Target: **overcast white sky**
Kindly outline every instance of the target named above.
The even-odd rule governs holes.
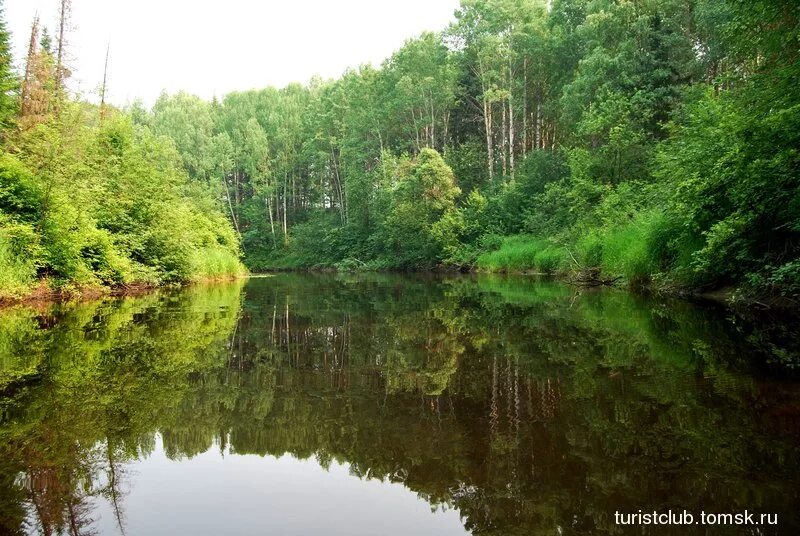
[[[151,105],[163,89],[170,92],[185,90],[203,97],[221,96],[230,91],[308,81],[315,73],[325,78],[337,77],[347,68],[370,62],[377,65],[410,38],[426,30],[441,31],[452,19],[459,0],[214,0],[72,0],[73,10],[70,44],[71,66],[75,73],[70,86],[90,97],[101,83],[106,46],[110,42],[111,54],[109,73],[110,100],[121,105],[139,97]],[[5,15],[12,39],[16,65],[22,65],[33,17],[36,11],[53,36],[56,25],[58,0],[5,0]]]

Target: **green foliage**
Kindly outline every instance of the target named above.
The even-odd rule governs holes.
[[[684,241],[697,243],[690,266],[697,279],[704,284],[743,281],[757,282],[771,279],[769,272],[785,264],[792,265],[800,255],[797,239],[800,234],[800,157],[796,148],[800,145],[800,105],[792,104],[791,95],[800,96],[796,89],[787,89],[783,78],[787,73],[779,72],[768,82],[761,77],[732,93],[723,95],[704,94],[677,120],[672,138],[664,144],[659,156],[658,174],[662,181],[674,183],[669,210],[683,226]],[[772,108],[764,111],[764,99],[768,99]]]
[[[184,93],[161,96],[151,111],[132,105],[129,132],[111,120],[98,129],[101,139],[93,146],[74,117],[54,119],[51,54],[45,49],[37,55],[38,112],[20,124],[59,122],[28,136],[21,160],[35,180],[3,164],[16,183],[1,178],[0,202],[14,209],[14,222],[29,223],[45,237],[35,262],[38,271],[73,281],[179,281],[229,268],[239,240],[250,268],[428,269],[443,265],[473,267],[484,252],[483,269],[556,271],[592,267],[635,284],[657,283],[694,288],[745,286],[754,291],[796,296],[793,276],[800,253],[800,163],[800,93],[798,89],[798,8],[777,0],[742,1],[614,0],[463,0],[449,28],[410,39],[381,65],[348,70],[339,79],[232,93],[210,103]],[[108,195],[110,206],[90,209],[97,195]],[[499,247],[497,237],[523,235]],[[108,184],[84,177],[112,176]],[[60,155],[47,153],[55,145],[66,149]],[[528,235],[559,247],[535,243]]]
[[[173,140],[181,156],[185,169],[191,178],[201,180],[207,180],[213,171],[215,163],[214,158],[212,133],[213,123],[211,107],[204,101],[199,98],[181,92],[172,96],[163,93],[153,106],[151,125],[153,132],[158,135],[167,136]]]
[[[243,271],[238,259],[238,238],[216,205],[209,186],[190,185],[169,139],[156,137],[145,127],[135,126],[127,116],[115,114],[98,126],[90,120],[97,110],[74,103],[65,103],[58,118],[22,131],[13,139],[19,149],[17,157],[5,153],[0,159],[0,236],[4,273],[0,288],[0,297],[21,297],[36,283],[36,276],[45,277],[52,286],[66,290],[82,286],[116,286],[137,283],[154,284],[233,275]]]
[[[4,137],[4,131],[12,126],[15,121],[18,105],[18,101],[16,91],[18,88],[18,80],[15,74],[13,57],[10,45],[10,35],[7,28],[3,11],[4,7],[0,1],[0,138]]]
[[[461,227],[460,215],[455,208],[455,200],[461,192],[455,184],[453,172],[438,153],[431,149],[423,149],[414,161],[402,163],[398,169],[397,184],[392,194],[391,207],[385,223],[388,250],[394,267],[407,268],[430,267],[446,255],[455,251]]]
[[[21,223],[10,223],[4,219],[0,219],[0,298],[17,298],[22,296],[31,289],[35,281],[36,269],[35,263],[37,248],[36,234],[33,228],[29,225]]]
[[[479,256],[476,264],[482,270],[507,272],[536,270],[541,273],[553,273],[566,268],[568,264],[568,254],[565,249],[548,241],[525,235],[519,235],[506,238],[498,250]]]

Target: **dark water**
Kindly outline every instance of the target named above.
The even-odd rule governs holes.
[[[353,276],[282,275],[236,283],[95,302],[0,311],[0,533],[169,535],[272,534],[410,535],[491,534],[798,534],[800,527],[800,387],[797,381],[798,343],[791,326],[759,314],[752,321],[687,303],[647,300],[619,291],[583,291],[557,283],[497,277],[434,278],[373,275]],[[618,526],[614,514],[641,511],[703,513],[777,514],[777,526]]]

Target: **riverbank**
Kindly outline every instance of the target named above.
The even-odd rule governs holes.
[[[54,288],[47,280],[41,280],[28,292],[16,295],[0,295],[0,309],[17,305],[30,305],[35,306],[39,304],[45,305],[56,302],[67,301],[86,301],[111,296],[138,296],[162,289],[176,289],[191,286],[227,282],[242,278],[249,277],[249,273],[245,270],[239,273],[198,278],[181,282],[161,283],[144,282],[107,286],[94,284],[78,285],[68,285]]]
[[[384,269],[372,268],[368,263],[350,262],[343,266],[278,266],[263,268],[253,275],[267,275],[279,273],[420,273],[443,274],[497,274],[548,278],[578,287],[608,287],[631,293],[682,299],[693,302],[715,303],[731,309],[753,310],[800,311],[800,301],[775,293],[757,292],[751,289],[729,285],[713,288],[694,288],[661,278],[632,282],[619,275],[604,273],[600,267],[585,267],[574,269],[540,270],[534,266],[513,269],[509,268],[491,269],[465,265],[443,264],[427,269]]]
[[[714,288],[694,288],[663,278],[642,278],[632,281],[619,274],[610,274],[603,271],[601,267],[576,267],[572,269],[543,269],[534,262],[513,267],[443,264],[427,269],[402,270],[373,268],[367,263],[353,261],[339,266],[277,266],[251,272],[244,268],[237,273],[196,278],[187,281],[165,283],[139,282],[122,285],[64,285],[56,288],[46,280],[41,280],[26,293],[10,296],[0,294],[0,308],[23,304],[28,305],[46,304],[63,301],[85,301],[110,296],[138,296],[162,289],[175,289],[190,286],[225,282],[243,278],[266,277],[279,273],[419,273],[442,274],[497,274],[546,278],[583,288],[608,287],[631,293],[676,298],[694,302],[715,303],[731,309],[754,310],[799,311],[798,301],[779,294],[759,293],[750,289],[734,286],[726,286]]]

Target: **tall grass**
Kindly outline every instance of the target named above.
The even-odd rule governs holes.
[[[29,292],[35,282],[35,267],[31,259],[15,254],[12,242],[12,237],[2,228],[0,228],[0,299],[18,298]]]
[[[619,276],[632,285],[645,285],[657,276],[669,276],[676,279],[685,271],[691,257],[692,244],[687,243],[677,225],[660,211],[641,212],[626,223],[606,228],[597,228],[581,234],[576,232],[572,244],[565,247],[559,246],[550,241],[527,235],[506,237],[498,250],[482,254],[478,257],[477,266],[483,270],[497,272],[527,271],[534,270],[544,273],[565,271],[575,267],[574,257],[581,266],[601,269],[604,276]]]
[[[584,266],[601,268],[604,274],[623,277],[628,282],[635,285],[647,284],[656,274],[663,274],[674,268],[677,262],[687,255],[679,249],[675,226],[666,215],[658,211],[639,213],[627,223],[609,228],[594,230],[577,239],[575,249],[579,260]]]
[[[203,248],[195,251],[192,256],[192,279],[198,280],[205,279],[213,279],[229,277],[246,273],[245,269],[238,257],[229,250],[225,248],[212,246]]]
[[[567,267],[567,252],[564,247],[557,246],[546,240],[539,239],[528,235],[518,235],[505,238],[499,249],[479,256],[476,264],[480,269],[494,272],[535,270],[544,273],[552,273]]]

